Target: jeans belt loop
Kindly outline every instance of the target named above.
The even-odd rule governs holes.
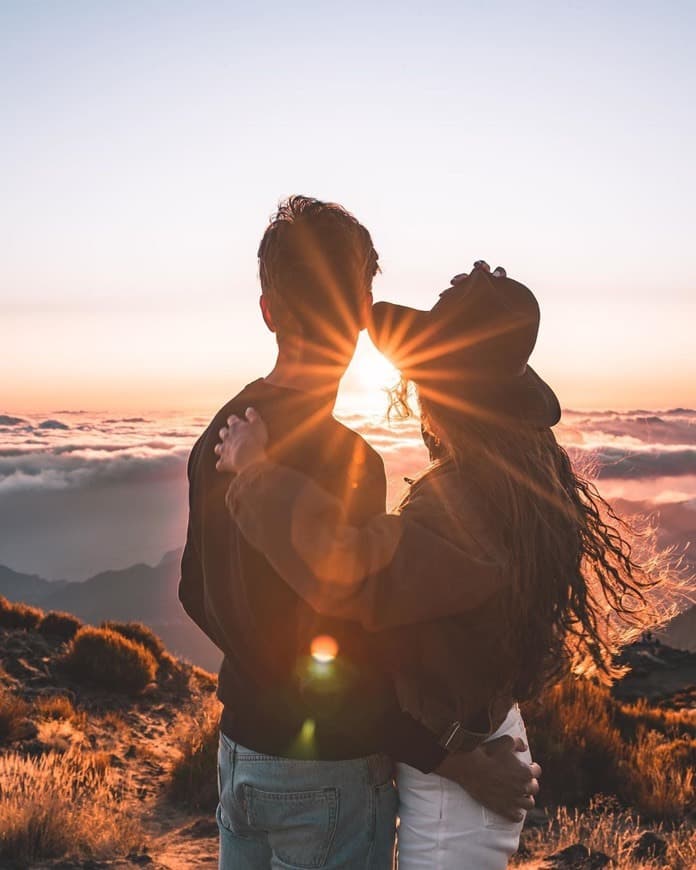
[[[391,759],[383,754],[379,753],[370,756],[367,758],[369,782],[373,785],[380,785],[393,776],[393,763]]]

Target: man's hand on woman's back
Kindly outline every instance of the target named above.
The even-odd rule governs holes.
[[[486,808],[513,821],[522,821],[523,811],[533,808],[535,804],[534,796],[539,790],[538,780],[541,775],[541,767],[535,763],[528,764],[518,758],[518,753],[525,751],[527,747],[521,739],[504,736],[485,743],[473,751],[453,753],[447,756],[434,772],[457,783]]]

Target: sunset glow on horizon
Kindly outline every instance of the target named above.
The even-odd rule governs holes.
[[[0,269],[0,314],[2,325],[0,412],[22,414],[42,409],[212,412],[243,385],[272,369],[275,346],[258,313],[257,244],[278,199],[296,191],[343,203],[369,228],[381,257],[374,295],[428,309],[453,276],[481,256],[532,287],[542,307],[541,331],[532,363],[568,408],[663,408],[696,405],[695,305],[696,121],[688,107],[696,82],[696,64],[687,38],[696,22],[694,4],[630,8],[591,2],[580,7],[494,2],[486,6],[440,2],[426,10],[408,4],[356,2],[337,19],[315,3],[243,9],[224,3],[92,4],[77,0],[68,4],[5,4],[0,11],[0,88],[12,117],[0,160],[6,205],[0,223],[7,246]],[[382,365],[363,341],[342,392],[372,406],[381,403]]]

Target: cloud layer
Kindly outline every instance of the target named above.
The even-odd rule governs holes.
[[[208,422],[202,417],[120,417],[63,411],[36,417],[16,416],[9,409],[0,416],[0,563],[52,577],[66,576],[74,580],[102,569],[123,566],[144,558],[155,561],[164,551],[181,544],[186,528],[186,460],[191,447]],[[696,455],[696,410],[680,408],[661,411],[566,411],[555,433],[577,463],[595,466],[601,491],[609,498],[621,498],[653,507],[679,503],[688,509],[684,517],[693,516],[696,533]],[[360,430],[386,461],[392,504],[404,488],[403,476],[414,477],[428,460],[415,420],[388,424],[381,417],[353,414],[341,418],[346,424]]]

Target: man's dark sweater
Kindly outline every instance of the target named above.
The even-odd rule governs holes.
[[[216,472],[214,447],[229,415],[243,416],[249,405],[260,411],[269,429],[269,454],[273,460],[305,473],[328,492],[344,501],[350,523],[360,526],[385,509],[385,475],[381,458],[360,436],[333,419],[331,402],[311,394],[277,387],[260,380],[249,385],[218,412],[192,450],[189,462],[189,522],[178,596],[188,614],[224,653],[217,693],[224,706],[220,727],[229,738],[258,752],[289,757],[303,757],[310,754],[321,759],[345,759],[383,752],[428,772],[442,760],[444,753],[432,733],[399,709],[391,682],[380,667],[388,652],[376,636],[347,621],[317,615],[283,582],[262,555],[246,542],[227,511],[224,499],[231,475]],[[308,653],[312,639],[320,635],[329,635],[338,641],[339,653],[326,676],[313,665]],[[299,740],[306,722],[314,722],[312,746]]]

